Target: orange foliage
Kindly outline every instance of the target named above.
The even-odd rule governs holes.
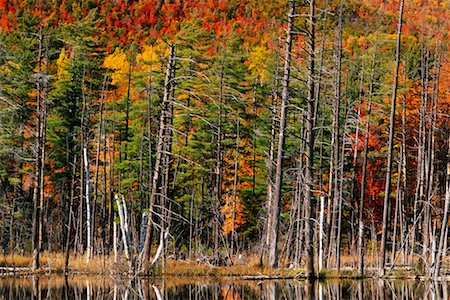
[[[242,299],[240,295],[235,289],[232,285],[231,285],[227,287],[223,287],[221,290],[222,299],[227,300],[240,300]]]
[[[255,170],[251,162],[254,156],[249,157],[249,154],[240,153],[238,157],[238,164],[237,168],[238,172],[237,177],[237,183],[234,187],[235,172],[234,174],[235,166],[235,149],[226,152],[224,159],[224,173],[222,187],[223,195],[222,193],[222,198],[225,203],[222,208],[222,212],[225,216],[225,220],[222,227],[224,234],[228,234],[232,231],[234,226],[234,231],[237,231],[241,225],[245,223],[244,213],[245,205],[240,195],[243,190],[253,188],[253,183],[242,179],[243,178],[252,178],[254,174]],[[239,147],[245,147],[247,142],[244,138],[239,142]],[[233,217],[234,219],[234,225],[233,223]]]

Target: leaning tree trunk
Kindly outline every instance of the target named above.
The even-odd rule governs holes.
[[[149,271],[150,241],[153,222],[153,212],[161,174],[161,168],[164,158],[163,148],[164,136],[166,132],[167,120],[168,111],[170,107],[169,103],[170,97],[170,92],[172,84],[172,69],[174,61],[174,46],[171,44],[166,73],[163,98],[157,142],[155,164],[152,181],[152,188],[150,194],[148,215],[143,248],[139,255],[139,268],[137,272],[148,273]]]
[[[278,142],[278,147],[276,163],[275,182],[272,205],[268,221],[270,225],[268,235],[269,233],[269,268],[275,268],[278,266],[278,253],[277,249],[278,241],[278,233],[282,182],[282,177],[283,157],[285,138],[285,132],[287,113],[287,105],[289,98],[290,68],[291,60],[292,39],[294,23],[295,1],[291,0],[289,6],[287,35],[285,47],[285,60],[282,85],[281,110],[279,133]]]
[[[381,251],[381,257],[380,276],[384,276],[385,273],[386,259],[387,237],[389,220],[388,213],[388,209],[390,204],[391,180],[391,175],[393,160],[394,127],[395,123],[395,113],[397,93],[400,59],[401,41],[402,21],[404,2],[404,0],[400,0],[400,9],[399,13],[396,46],[396,61],[394,75],[393,90],[391,102],[390,124],[389,129],[388,159],[386,177],[384,201],[382,230]]]

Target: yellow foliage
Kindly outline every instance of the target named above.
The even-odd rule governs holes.
[[[148,45],[144,46],[143,52],[138,54],[136,58],[136,61],[138,65],[145,64],[143,65],[148,65],[150,66],[150,70],[158,70],[159,66],[155,63],[159,60],[158,53],[160,47],[158,46],[151,46],[153,45],[147,46]]]
[[[119,85],[127,80],[127,75],[130,70],[130,64],[125,53],[120,48],[116,48],[114,52],[106,57],[103,63],[103,67],[116,71],[112,75],[112,85]]]
[[[258,46],[250,53],[249,58],[247,65],[251,74],[257,76],[262,84],[268,81],[271,77],[271,73],[269,67],[272,60],[272,51],[264,46]]]
[[[430,15],[426,15],[425,18],[429,23],[433,24],[437,24],[438,22],[438,18],[436,16]]]
[[[60,54],[58,58],[56,63],[57,67],[57,73],[58,77],[68,74],[68,70],[67,70],[70,65],[70,59],[66,54],[65,49],[62,49]]]
[[[183,100],[188,98],[190,96],[188,94],[184,93],[180,94],[177,98],[179,100]]]
[[[7,64],[6,64],[2,66],[0,66],[0,71],[4,72],[5,73],[11,73],[11,69],[9,68]],[[7,62],[11,65],[12,65],[17,68],[18,66],[19,65],[13,62]]]

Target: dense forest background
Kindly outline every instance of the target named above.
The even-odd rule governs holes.
[[[0,250],[4,253],[32,254],[38,268],[40,251],[59,252],[89,257],[109,255],[143,267],[145,258],[159,254],[176,259],[194,259],[216,265],[234,264],[255,259],[263,265],[301,267],[319,259],[319,268],[340,268],[342,263],[352,264],[351,258],[341,262],[341,257],[364,257],[372,267],[396,263],[435,267],[447,253],[449,136],[450,66],[448,55],[450,1],[322,0],[318,1],[228,0],[132,0],[40,1],[0,0]]]

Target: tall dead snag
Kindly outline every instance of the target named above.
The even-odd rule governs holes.
[[[170,114],[170,92],[172,88],[173,81],[171,76],[173,75],[172,69],[174,65],[174,46],[171,44],[168,60],[164,88],[163,98],[160,116],[159,128],[157,140],[156,155],[155,163],[150,194],[146,231],[145,232],[145,239],[144,246],[139,255],[139,265],[138,272],[146,274],[149,272],[150,239],[153,222],[153,216],[154,206],[161,179],[161,168],[164,161],[164,141],[167,140],[164,135],[168,132],[172,132],[165,129],[169,122],[168,117]]]
[[[305,273],[308,279],[315,280],[313,241],[313,226],[312,213],[313,209],[312,200],[313,178],[314,144],[315,137],[314,133],[315,113],[315,30],[315,24],[316,20],[315,11],[315,0],[310,0],[309,24],[308,41],[308,69],[307,86],[308,90],[307,101],[306,130],[306,165],[304,177],[304,194],[305,220],[305,248],[307,252]]]
[[[281,111],[279,132],[277,157],[276,162],[275,183],[273,197],[273,201],[271,206],[268,220],[269,228],[268,226],[269,242],[269,268],[276,268],[278,264],[278,251],[277,247],[278,241],[278,234],[279,220],[283,173],[283,156],[285,140],[285,132],[287,113],[287,103],[289,99],[290,70],[293,29],[294,25],[295,1],[290,0],[289,6],[288,21],[287,35],[285,47],[285,61],[283,73],[281,103]]]
[[[341,89],[341,85],[342,52],[342,38],[343,0],[340,3],[339,14],[336,43],[334,92],[333,115],[333,137],[334,143],[333,147],[334,175],[333,203],[334,205],[333,214],[336,216],[333,221],[337,222],[336,229],[332,228],[332,232],[337,235],[332,234],[331,241],[336,243],[336,266],[339,271],[340,269],[341,253],[341,239],[342,213],[343,209],[342,207],[343,199],[342,195],[344,154],[345,148],[345,142],[346,112],[344,115],[344,129],[342,135],[342,144],[340,144],[341,137],[340,134],[340,126]],[[345,111],[347,111],[347,107],[345,103]],[[341,150],[341,157],[338,155]]]
[[[402,21],[404,2],[404,0],[400,0],[400,6],[398,22],[398,26],[396,44],[396,56],[394,76],[393,89],[391,102],[391,106],[389,130],[388,159],[386,177],[384,201],[382,230],[381,251],[381,255],[380,276],[384,276],[386,263],[386,252],[387,236],[389,220],[388,213],[390,202],[391,183],[393,159],[393,152],[394,132],[396,103],[398,83],[398,79],[400,60],[401,41]]]
[[[334,92],[333,96],[332,119],[332,131],[331,136],[332,156],[330,161],[329,190],[329,197],[330,201],[329,206],[332,210],[329,213],[331,219],[329,224],[328,257],[328,261],[330,262],[332,255],[335,251],[339,251],[340,243],[339,238],[337,238],[337,228],[340,224],[337,224],[340,199],[339,196],[339,164],[340,158],[339,154],[340,150],[340,123],[341,91],[341,80],[342,50],[342,9],[343,1],[340,2],[338,25],[335,46],[334,71],[333,88]],[[336,257],[336,263],[338,264],[338,253],[335,253]]]
[[[172,179],[173,175],[170,170],[170,166],[172,161],[172,135],[174,111],[173,102],[175,89],[174,89],[176,74],[176,63],[173,61],[171,69],[171,76],[169,106],[167,112],[167,120],[164,137],[164,146],[163,150],[165,158],[163,164],[162,169],[163,178],[162,176],[161,190],[159,198],[160,214],[161,214],[160,221],[160,243],[162,262],[162,268],[165,269],[167,244],[166,241],[169,235],[169,230],[171,222],[171,205],[173,205],[166,200],[170,199],[169,194],[169,183]],[[152,265],[158,261],[159,257],[155,256],[152,262]]]
[[[36,118],[36,126],[35,173],[35,179],[36,185],[33,194],[33,216],[32,237],[33,259],[32,270],[34,271],[38,269],[40,265],[40,252],[42,245],[43,220],[42,220],[44,205],[44,187],[45,153],[46,128],[47,112],[47,86],[48,80],[47,73],[48,63],[41,60],[45,50],[46,60],[48,53],[48,48],[44,49],[44,34],[41,26],[38,35],[38,62],[37,73],[35,74],[37,103]],[[45,66],[44,70],[41,69]]]
[[[274,87],[272,91],[272,106],[271,111],[272,115],[271,122],[271,129],[269,145],[269,150],[268,155],[266,160],[267,170],[267,198],[266,202],[267,206],[267,221],[265,224],[265,228],[263,233],[263,237],[261,243],[260,265],[264,264],[263,263],[263,257],[265,256],[265,252],[267,248],[270,244],[271,224],[271,220],[270,216],[273,199],[273,194],[274,184],[273,179],[274,165],[275,145],[277,125],[277,109],[279,97],[279,77],[278,73],[279,67],[280,56],[281,55],[277,54],[276,66],[275,70],[274,79]]]

